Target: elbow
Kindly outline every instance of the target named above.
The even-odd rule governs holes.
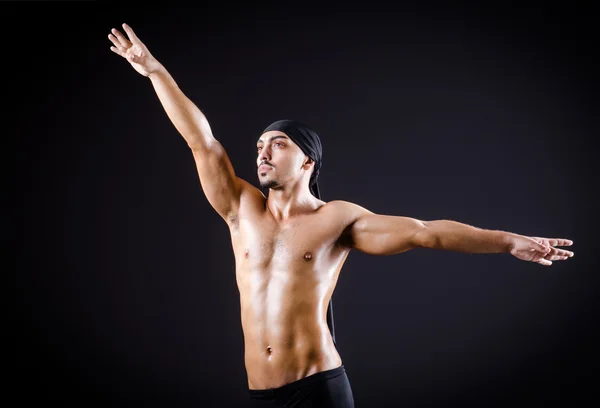
[[[209,150],[222,147],[218,140],[213,136],[212,131],[206,119],[202,113],[198,111],[197,113],[197,117],[191,118],[178,126],[177,129],[186,141],[189,147],[193,150]]]
[[[430,227],[426,222],[422,222],[420,227],[417,232],[413,235],[412,244],[413,247],[429,248],[433,249],[441,247],[441,242],[439,237],[435,230]]]

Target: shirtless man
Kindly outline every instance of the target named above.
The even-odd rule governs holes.
[[[122,24],[127,37],[114,28],[109,36],[112,51],[126,59],[136,71],[149,79],[168,117],[191,149],[203,191],[208,201],[229,227],[236,264],[236,279],[240,294],[241,314],[248,385],[252,406],[309,407],[354,407],[352,391],[327,321],[328,306],[343,264],[352,248],[373,255],[397,254],[414,248],[431,248],[472,253],[509,253],[519,259],[549,266],[554,261],[568,259],[574,253],[557,247],[573,245],[571,240],[530,237],[503,231],[483,229],[448,220],[424,221],[406,217],[376,214],[356,204],[339,200],[324,202],[313,192],[320,165],[320,142],[314,132],[303,125],[293,121],[278,121],[264,131],[257,140],[257,172],[261,186],[269,189],[267,198],[259,189],[237,176],[223,147],[214,137],[206,117],[182,91],[162,64],[157,61],[128,25]]]

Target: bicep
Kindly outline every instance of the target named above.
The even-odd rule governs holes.
[[[351,246],[356,249],[367,254],[378,255],[390,255],[399,253],[424,245],[427,238],[427,229],[423,221],[413,218],[407,217],[376,214],[369,211],[361,211],[351,225],[349,231]]]
[[[241,179],[236,176],[234,169],[226,152],[220,142],[216,141],[207,149],[192,149],[201,186],[204,193],[211,206],[218,212],[220,216],[226,220],[234,213],[238,211],[242,189],[246,183]]]

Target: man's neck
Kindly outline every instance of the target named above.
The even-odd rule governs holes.
[[[270,189],[266,203],[266,207],[277,221],[285,221],[292,217],[299,215],[308,213],[313,211],[319,207],[319,200],[314,197],[307,188],[298,191],[284,189],[274,190]]]

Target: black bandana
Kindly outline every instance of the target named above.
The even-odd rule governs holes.
[[[274,130],[283,132],[299,146],[301,150],[315,162],[314,168],[310,178],[309,187],[310,191],[316,198],[321,199],[318,184],[318,179],[319,171],[322,165],[322,147],[321,142],[317,133],[305,125],[297,121],[291,120],[280,120],[273,123],[266,128],[263,133]]]
[[[321,142],[317,133],[304,124],[294,120],[278,120],[267,127],[263,132],[276,130],[284,133],[294,141],[306,155],[313,159],[315,163],[309,184],[309,188],[311,192],[316,198],[321,199],[318,183],[319,170],[322,168],[322,147]],[[333,310],[332,299],[330,299],[327,315],[327,323],[331,333],[334,344],[336,344],[333,316]]]

